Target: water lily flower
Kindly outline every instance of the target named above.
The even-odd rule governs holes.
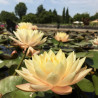
[[[30,56],[28,55],[33,56],[35,54],[39,54],[37,53],[41,52],[34,49],[31,47],[29,47],[27,52],[26,55],[26,56]]]
[[[32,28],[32,30],[37,30],[39,28],[35,25],[33,25]]]
[[[93,42],[95,45],[98,45],[98,37],[94,39]]]
[[[65,34],[67,33],[61,32],[57,32],[56,36],[55,34],[55,39],[58,41],[67,42],[68,40],[69,35]]]
[[[17,54],[17,51],[15,50],[13,50],[11,54],[12,57],[14,54]]]
[[[22,89],[21,90],[34,92],[39,91],[45,91],[49,90],[53,91],[53,92],[61,95],[68,94],[72,92],[72,87],[70,86],[78,82],[84,78],[92,69],[86,69],[86,67],[82,68],[81,67],[83,64],[85,60],[85,58],[80,59],[76,59],[76,56],[73,51],[66,59],[64,52],[61,51],[63,50],[59,50],[59,52],[55,55],[53,51],[51,50],[47,53],[48,52],[44,52],[43,54],[38,55],[34,55],[32,56],[32,60],[25,60],[25,64],[27,68],[22,68],[22,70],[16,70],[17,73],[21,76],[27,81],[29,82],[29,83],[18,85],[15,86],[20,89]]]
[[[18,39],[16,39],[11,36],[10,37],[16,44],[17,45],[18,45],[25,50],[28,49],[26,48],[32,49],[28,47],[33,47],[37,45],[39,45],[45,42],[46,40],[46,38],[42,39],[42,38],[44,34],[44,33],[37,31],[39,30],[36,30],[32,31],[34,30],[22,29],[17,29],[16,33],[15,31],[14,33],[17,38]],[[30,51],[32,50],[27,50]],[[34,51],[33,50],[33,52],[34,52]]]
[[[33,26],[31,23],[27,22],[28,23],[22,22],[17,25],[17,29],[32,29],[32,25]]]

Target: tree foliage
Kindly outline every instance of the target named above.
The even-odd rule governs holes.
[[[84,13],[80,14],[79,13],[75,14],[73,18],[75,22],[76,21],[84,21],[82,20],[90,17],[88,13]]]
[[[39,7],[38,5],[37,12],[36,14],[39,15],[45,11],[45,8],[44,10],[43,5],[40,5]]]
[[[27,8],[25,4],[25,3],[20,2],[20,3],[15,6],[15,10],[16,16],[17,14],[20,18],[21,20],[23,15],[24,16],[26,14]]]
[[[0,20],[3,21],[7,21],[5,20],[9,19],[13,21],[17,21],[18,19],[15,15],[14,13],[8,12],[6,11],[2,11],[0,15]]]
[[[62,23],[65,23],[65,7],[63,8],[62,17]]]
[[[89,20],[93,20],[98,19],[98,13],[97,13],[89,18],[91,19]]]
[[[69,21],[70,17],[68,8],[67,7],[66,14],[65,20],[68,25]]]
[[[51,12],[45,11],[43,12],[39,15],[38,22],[41,23],[52,23],[53,21],[54,16],[53,15]]]
[[[37,23],[37,16],[34,14],[30,13],[22,17],[22,21],[25,22]]]

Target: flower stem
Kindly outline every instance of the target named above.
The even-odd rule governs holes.
[[[19,65],[17,66],[16,70],[18,70],[21,66],[26,55],[28,48],[26,48],[25,52],[21,60]],[[15,71],[13,75],[16,75],[16,71]]]

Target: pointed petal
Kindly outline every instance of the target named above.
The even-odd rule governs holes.
[[[70,73],[71,73],[76,70],[77,67],[79,62],[79,59],[77,59],[72,66],[69,72]]]
[[[34,84],[41,84],[43,83],[32,76],[30,75],[32,74],[28,74],[18,70],[15,71],[26,80],[31,83]]]
[[[18,40],[17,40],[14,38],[10,36],[8,37],[10,38],[14,41],[19,45],[23,45],[23,43],[22,43]]]
[[[37,45],[39,45],[45,42],[47,38],[46,36],[43,40],[41,40],[39,44]]]
[[[35,92],[35,90],[31,88],[30,84],[31,85],[30,83],[25,83],[27,84],[16,85],[17,88],[23,90],[24,91],[31,92]]]
[[[36,73],[35,72],[34,66],[32,62],[32,60],[26,60],[25,58],[24,62],[25,60],[25,64],[30,73],[34,75],[34,77]]]
[[[83,64],[86,58],[85,57],[83,58],[80,60],[79,59],[79,63],[76,69],[76,72],[78,72]]]
[[[35,71],[37,76],[41,79],[46,79],[46,73],[41,69],[37,63],[38,62],[35,62],[33,61]]]
[[[71,84],[71,85],[76,83],[83,79],[92,69],[93,68],[87,69],[85,71],[85,68],[78,73],[77,74],[73,80]]]
[[[68,86],[64,86],[66,87],[55,87],[51,89],[54,93],[62,95],[66,95],[72,92],[72,87]]]

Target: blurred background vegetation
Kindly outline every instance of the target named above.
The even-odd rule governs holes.
[[[57,9],[51,10],[51,8],[48,12],[43,6],[44,5],[39,5],[37,8],[37,10],[35,14],[33,13],[27,13],[27,9],[28,10],[25,3],[21,2],[19,3],[15,6],[14,12],[8,12],[3,10],[2,12],[1,10],[0,17],[0,22],[4,22],[2,23],[6,22],[7,19],[9,19],[16,23],[17,24],[19,22],[30,22],[36,24],[55,24],[59,23],[57,24],[68,25],[74,23],[76,21],[81,22],[79,23],[83,22],[83,25],[98,26],[98,13],[94,14],[96,15],[90,16],[89,13],[84,13],[80,14],[80,13],[75,14],[72,18],[69,13],[69,9],[64,7],[62,10],[62,15],[58,15],[57,11],[55,10]]]

